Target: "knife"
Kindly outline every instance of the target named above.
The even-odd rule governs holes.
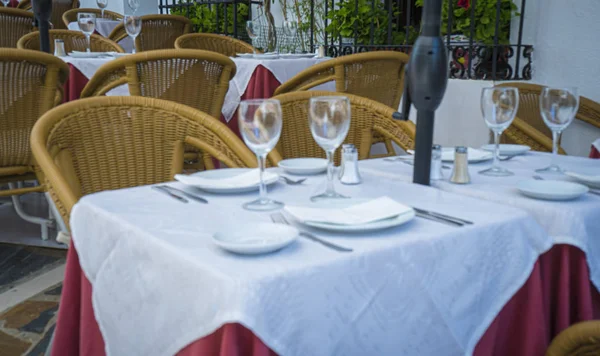
[[[162,186],[152,186],[151,188],[158,191],[168,195],[171,197],[184,203],[188,203],[188,200],[180,196],[174,194],[170,191]]]
[[[176,195],[180,194],[188,198],[201,203],[208,204],[207,200],[199,196],[190,193],[180,189],[165,185],[160,186],[160,187],[171,192],[171,193]],[[175,194],[175,192],[177,193],[179,194]]]

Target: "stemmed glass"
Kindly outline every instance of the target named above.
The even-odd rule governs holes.
[[[128,0],[128,5],[131,10],[132,10],[133,14],[135,14],[140,5],[140,1],[138,0]]]
[[[104,11],[108,4],[108,0],[96,0],[96,3],[99,8],[100,8],[101,12],[101,18],[104,18]]]
[[[252,41],[253,48],[254,52],[254,55],[256,55],[256,50],[254,46],[254,41],[258,36],[258,34],[260,27],[259,23],[255,21],[247,21],[246,24],[246,28],[248,35]]]
[[[314,97],[309,100],[309,124],[312,135],[318,145],[325,150],[328,162],[327,173],[327,187],[325,193],[310,198],[314,202],[323,200],[344,198],[348,198],[337,193],[334,188],[334,164],[333,159],[335,150],[340,146],[346,137],[350,128],[351,112],[350,100],[346,97],[340,96],[333,96],[329,97]]]
[[[132,53],[136,53],[136,47],[135,43],[136,41],[136,37],[141,33],[142,22],[141,17],[132,15],[126,15],[124,18],[124,26],[128,35],[132,38],[133,46]]]
[[[537,169],[536,172],[543,173],[562,173],[563,169],[556,164],[556,159],[557,155],[559,138],[563,130],[567,128],[573,120],[579,108],[579,98],[577,88],[544,88],[540,96],[540,109],[541,115],[545,123],[552,132],[553,140],[553,151],[550,166],[542,169]]]
[[[508,128],[514,119],[518,109],[519,101],[519,93],[517,88],[509,87],[492,87],[482,89],[481,102],[481,108],[484,119],[489,129],[493,132],[495,145],[493,163],[492,167],[478,172],[483,175],[494,176],[509,176],[515,174],[505,168],[499,166],[499,145],[500,137],[503,131]]]
[[[245,100],[240,103],[238,114],[238,123],[241,135],[245,143],[256,155],[259,163],[260,175],[260,194],[259,199],[244,204],[243,207],[248,210],[265,211],[279,209],[283,207],[283,203],[267,198],[267,193],[264,181],[264,174],[267,154],[274,148],[280,138],[282,127],[282,112],[279,100],[273,99],[255,99],[251,100]]]
[[[86,37],[87,45],[87,52],[91,52],[91,48],[90,37],[95,30],[96,20],[96,15],[92,13],[79,13],[77,17],[79,27]]]
[[[287,37],[289,46],[289,51],[291,54],[291,47],[292,49],[294,42],[295,44],[295,38],[297,30],[297,23],[298,22],[285,20],[282,25],[284,35]]]
[[[8,6],[10,2],[10,0],[1,0],[2,4],[3,2],[4,7],[8,7]]]

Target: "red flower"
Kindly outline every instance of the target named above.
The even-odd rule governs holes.
[[[459,7],[463,7],[465,9],[469,9],[470,5],[470,0],[458,0],[458,5]]]

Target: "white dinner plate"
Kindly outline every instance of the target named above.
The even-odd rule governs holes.
[[[291,174],[304,175],[312,175],[321,173],[327,170],[327,166],[328,162],[326,159],[316,158],[296,158],[294,159],[289,159],[283,160],[278,163],[278,166],[287,172]]]
[[[225,169],[219,169],[203,171],[191,174],[206,179],[210,179],[219,180],[236,176],[247,172],[253,169],[243,168],[229,168]],[[207,192],[216,193],[222,193],[233,194],[251,192],[259,189],[259,184],[249,184],[232,187],[218,187],[209,185],[195,184],[194,187],[201,189]],[[270,185],[277,182],[280,177],[276,174],[272,172],[265,180],[265,184]]]
[[[128,53],[124,53],[114,52],[108,52],[107,54],[113,57],[120,58],[120,57],[124,57],[132,54]]]
[[[564,174],[576,180],[580,183],[587,185],[588,187],[600,189],[600,175],[586,175],[584,174],[567,171]]]
[[[277,53],[273,54],[257,54],[253,55],[253,58],[258,59],[275,59],[279,58],[279,54],[275,54]]]
[[[213,235],[213,240],[215,244],[224,249],[239,254],[249,254],[251,255],[269,253],[279,250],[295,241],[299,235],[299,231],[295,228],[288,225],[268,223],[254,223],[250,224],[231,225],[218,232]]]
[[[576,183],[554,180],[526,180],[518,183],[518,188],[521,193],[526,196],[537,199],[550,200],[570,200],[575,199],[587,193],[590,190],[586,186]]]
[[[297,58],[314,58],[316,55],[313,53],[288,53],[284,54],[279,54],[280,58],[296,59]]]
[[[493,154],[489,152],[482,150],[472,148],[468,147],[468,163],[476,163],[490,160],[493,158]],[[443,147],[442,150],[442,161],[447,162],[454,162],[455,148],[451,147]]]
[[[254,54],[252,53],[236,53],[236,56],[240,58],[253,58]]]
[[[104,52],[81,52],[73,51],[68,54],[68,56],[75,58],[95,58],[106,57],[108,53]]]
[[[499,156],[515,156],[524,154],[531,150],[531,147],[525,145],[509,144],[499,144]],[[488,144],[490,145],[485,145],[480,148],[486,151],[494,152],[495,148],[495,144]]]

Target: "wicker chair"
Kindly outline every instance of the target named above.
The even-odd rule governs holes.
[[[63,39],[65,44],[65,51],[68,53],[72,51],[86,51],[87,47],[86,37],[81,31],[61,30],[49,30],[51,52],[54,52],[54,39]],[[90,40],[91,50],[94,52],[116,52],[123,53],[124,51],[118,44],[101,36],[92,33]],[[21,49],[40,50],[40,45],[39,32],[35,31],[22,37],[17,43],[17,47]]]
[[[233,58],[237,53],[254,53],[254,47],[245,42],[225,35],[201,33],[194,33],[192,34],[187,34],[179,37],[175,43],[175,48],[180,49],[196,49],[216,52]]]
[[[18,9],[29,10],[33,9],[32,8],[31,0],[21,0],[17,6]]]
[[[0,47],[9,48],[16,48],[18,40],[23,36],[29,33],[33,30],[33,20],[34,18],[32,13],[24,10],[11,8],[0,8]]]
[[[192,22],[187,18],[182,16],[168,15],[147,15],[141,16],[142,22],[142,28],[140,34],[136,37],[135,44],[136,52],[164,49],[170,49],[174,48],[176,39],[182,35],[189,33],[192,28]],[[125,31],[123,22],[112,31],[108,38],[118,43],[129,35]]]
[[[578,323],[564,330],[554,338],[546,352],[546,356],[575,356],[600,355],[600,321],[595,320]]]
[[[256,167],[256,159],[236,135],[222,123],[208,115],[192,108],[169,101],[131,96],[127,97],[101,97],[78,100],[60,106],[44,115],[33,128],[31,140],[32,151],[44,174],[49,193],[66,222],[73,206],[82,196],[100,191],[166,182],[173,179],[173,175],[182,171],[184,144],[188,144],[207,152],[230,167]]]
[[[397,144],[405,150],[414,148],[415,126],[411,121],[401,122],[393,120],[392,116],[396,110],[370,99],[350,94],[341,94],[336,92],[304,91],[279,95],[274,97],[281,102],[283,117],[283,124],[282,133],[276,149],[269,154],[269,160],[272,165],[276,165],[281,159],[304,157],[325,157],[325,152],[314,140],[310,131],[308,121],[308,112],[309,98],[317,96],[330,96],[343,95],[349,98],[351,105],[351,124],[349,132],[344,142],[355,144],[358,149],[359,159],[369,158],[374,135],[378,135]],[[336,155],[336,162],[339,162],[339,149]]]
[[[95,13],[97,18],[101,18],[101,10],[93,8],[78,8],[76,9],[72,9],[65,12],[62,16],[62,21],[64,25],[68,27],[69,23],[77,22],[77,17],[79,13]],[[104,10],[104,18],[107,19],[119,21],[123,19],[123,15],[108,10]]]
[[[388,51],[378,51],[344,56],[315,65],[299,73],[275,90],[275,95],[296,91],[308,90],[322,84],[335,81],[336,91],[357,95],[374,100],[393,108],[398,108],[403,93],[405,68],[410,58],[404,53]],[[391,141],[385,140],[377,134],[374,138],[374,143],[385,142],[387,155],[395,155]]]
[[[62,19],[63,14],[69,10],[79,8],[79,0],[52,0],[52,10],[50,20],[53,29],[67,29],[68,24],[65,24]],[[32,8],[31,0],[22,0],[17,7],[17,8],[25,10],[31,10]]]

